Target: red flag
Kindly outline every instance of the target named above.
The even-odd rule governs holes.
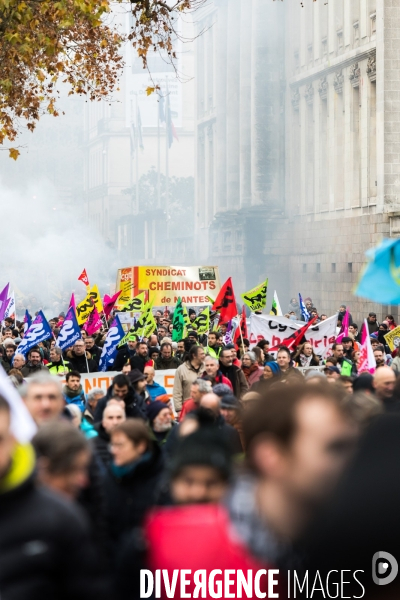
[[[115,294],[111,297],[106,294],[105,295],[103,301],[103,307],[106,318],[108,318],[117,300],[122,292],[122,289]]]
[[[243,305],[241,317],[239,325],[236,329],[235,331],[234,338],[234,342],[237,347],[238,347],[241,342],[241,337],[244,338],[248,339],[248,334],[246,316],[245,306]]]
[[[288,338],[284,339],[280,345],[269,349],[269,353],[278,351],[280,346],[286,346],[290,350],[292,350],[300,344],[303,337],[310,326],[314,325],[314,324],[319,317],[315,317],[307,323],[302,327],[291,334]]]
[[[238,313],[231,279],[229,277],[222,287],[211,309],[220,313],[220,323],[226,322],[237,316]]]
[[[86,271],[86,269],[84,269],[81,274],[78,278],[78,280],[82,281],[87,288],[90,284],[89,283],[88,277]]]

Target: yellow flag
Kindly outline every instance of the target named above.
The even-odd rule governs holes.
[[[268,283],[268,278],[266,281],[247,292],[241,295],[242,300],[252,311],[261,310],[266,306],[267,291]]]
[[[147,293],[143,292],[142,293],[136,296],[132,299],[130,300],[120,308],[118,312],[141,312],[144,308],[146,301],[146,294]]]
[[[99,291],[97,285],[94,285],[87,294],[84,300],[83,300],[76,306],[76,310],[77,320],[79,325],[83,325],[89,316],[89,315],[95,305],[99,313],[99,314],[103,311],[103,307]]]

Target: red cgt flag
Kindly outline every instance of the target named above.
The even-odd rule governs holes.
[[[314,325],[318,317],[315,317],[307,323],[302,327],[291,334],[288,338],[284,339],[280,345],[269,349],[269,353],[278,351],[280,346],[285,346],[291,351],[293,350],[300,344],[303,337],[309,328],[309,327]]]
[[[78,280],[82,281],[87,288],[90,284],[89,283],[88,277],[86,271],[86,269],[84,269],[81,274],[78,278]]]
[[[228,278],[224,285],[222,287],[211,309],[220,313],[220,323],[226,322],[237,316],[238,313],[231,278]]]

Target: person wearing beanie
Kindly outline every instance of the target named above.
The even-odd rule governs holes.
[[[149,421],[149,424],[152,431],[153,435],[160,447],[164,446],[171,431],[174,425],[170,408],[163,402],[158,400],[155,400],[148,405],[146,410]]]
[[[241,407],[240,403],[236,397],[232,394],[227,394],[221,397],[221,409],[220,411],[226,422],[230,425],[235,428],[239,435],[243,450],[245,450],[245,441],[243,433]]]
[[[204,427],[185,437],[181,438],[171,461],[169,469],[170,494],[174,504],[199,504],[220,502],[226,493],[232,473],[232,456],[227,442],[220,434],[217,428],[211,427]]]

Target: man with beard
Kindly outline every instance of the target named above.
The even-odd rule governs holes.
[[[66,376],[66,384],[63,389],[63,395],[65,400],[67,404],[76,404],[80,409],[83,412],[85,408],[86,397],[81,384],[81,376],[79,372],[75,371],[70,371]]]
[[[28,377],[38,372],[39,371],[43,371],[48,372],[47,367],[43,364],[42,360],[42,356],[38,348],[32,348],[28,354],[28,361],[26,365],[21,369],[22,374],[24,377]]]
[[[245,394],[248,389],[248,385],[246,379],[242,370],[238,367],[233,364],[233,359],[231,350],[225,348],[221,351],[219,359],[220,365],[220,370],[222,374],[229,379],[232,385],[234,395],[239,399]]]
[[[156,400],[147,406],[147,415],[149,420],[149,424],[156,440],[161,448],[165,444],[173,426],[171,411],[163,402]]]

